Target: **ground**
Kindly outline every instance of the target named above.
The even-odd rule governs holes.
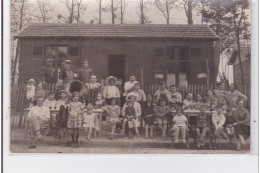
[[[28,145],[24,144],[11,144],[11,151],[15,152],[24,153],[80,153],[101,154],[243,154],[249,152],[246,150],[241,151],[229,150],[193,150],[181,149],[159,148],[136,148],[128,147],[130,148],[125,147],[121,148],[119,147],[115,148],[107,147],[85,147],[73,148],[69,147],[49,146],[45,146],[41,145],[39,146],[35,149],[28,149]]]

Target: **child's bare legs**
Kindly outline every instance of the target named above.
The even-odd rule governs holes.
[[[204,140],[207,130],[208,130],[207,127],[204,127],[202,130],[200,137],[200,141],[203,146],[204,144]]]
[[[167,120],[163,120],[163,129],[162,127],[163,131],[162,137],[166,137],[167,124]]]
[[[127,121],[126,117],[125,119],[124,117],[122,124],[122,129],[121,134],[122,136],[125,135],[125,129]]]
[[[180,127],[182,135],[183,143],[186,143],[186,127]]]
[[[134,119],[130,120],[132,121],[135,131],[137,135],[137,137],[139,137],[139,133],[138,128],[136,122],[136,120]]]
[[[178,143],[178,140],[180,128],[179,127],[175,127],[174,132],[175,143]]]
[[[61,128],[60,131],[61,139],[62,143],[61,146],[66,146],[67,142],[67,129],[65,128]]]
[[[88,127],[87,139],[89,140],[91,137],[92,131],[92,127]]]
[[[149,125],[145,125],[145,138],[148,139],[149,135]]]
[[[150,125],[150,136],[153,140],[154,136],[153,138],[153,132],[154,126],[152,125]]]
[[[162,137],[163,135],[163,125],[162,127],[163,123],[160,119],[158,122],[157,120],[158,126],[158,127],[161,131],[162,133]]]
[[[114,134],[116,127],[116,123],[113,119],[111,122],[111,139],[114,139]]]

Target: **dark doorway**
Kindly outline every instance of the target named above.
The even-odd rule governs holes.
[[[118,79],[122,79],[124,82],[125,72],[125,56],[123,55],[109,55],[108,58],[108,75],[110,76],[114,76],[118,78]]]

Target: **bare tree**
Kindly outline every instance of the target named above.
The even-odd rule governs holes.
[[[98,23],[101,24],[102,22],[102,4],[103,0],[96,0],[98,4],[98,12],[99,16],[98,19]]]
[[[37,14],[36,17],[37,18],[39,22],[48,23],[50,20],[52,18],[54,9],[48,4],[50,3],[47,3],[43,0],[38,0],[37,3],[38,8],[40,12],[40,15]]]
[[[125,0],[120,0],[120,23],[123,24],[124,20],[125,8],[126,10],[127,2],[126,4]]]
[[[187,17],[188,24],[191,24],[192,26],[193,22],[193,12],[195,8],[197,8],[200,1],[198,0],[178,0],[179,5],[183,7],[185,11],[185,13]]]
[[[78,23],[80,22],[80,18],[81,14],[82,14],[86,11],[87,5],[88,4],[84,4],[83,5],[82,0],[60,0],[60,3],[64,4],[66,7],[69,13],[69,16],[67,17],[64,16],[59,14],[58,17],[58,19],[65,21],[67,23],[73,23],[75,20],[77,24]]]
[[[138,0],[138,14],[140,18],[140,22],[141,24],[150,23],[150,22],[147,15],[145,13],[146,8],[147,10],[148,3],[146,2],[143,1],[145,0]]]
[[[111,12],[112,20],[112,24],[116,23],[115,22],[114,19],[115,21],[115,17],[114,4],[114,0],[111,0]]]
[[[165,17],[167,25],[168,24],[170,24],[170,13],[173,8],[174,8],[176,0],[154,0],[154,4],[159,10],[163,15]]]

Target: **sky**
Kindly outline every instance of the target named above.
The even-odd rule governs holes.
[[[139,23],[138,8],[138,0],[125,0],[127,5],[126,6],[124,17],[124,23],[130,24]],[[84,3],[87,4],[87,9],[81,17],[84,23],[89,23],[92,19],[96,23],[98,23],[98,5],[97,0],[83,0]],[[187,24],[187,18],[184,10],[181,6],[176,9],[173,9],[170,14],[170,24]],[[149,6],[149,9],[144,12],[147,14],[149,20],[154,24],[165,24],[166,21],[163,15],[157,8],[153,6]],[[50,6],[54,7],[54,11],[53,16],[57,16],[60,14],[64,16],[68,16],[69,14],[66,8],[65,4],[59,2],[65,0],[45,0],[45,2],[49,2]],[[220,59],[219,72],[225,72],[230,82],[233,82],[233,67],[227,64],[229,57],[222,56]],[[111,14],[110,10],[106,10],[108,11],[102,13],[102,23],[111,23]],[[201,16],[198,10],[194,10],[193,16],[193,20],[194,24],[201,24]],[[111,0],[103,0],[102,6],[109,8]],[[28,0],[26,1],[36,7],[35,9],[37,12],[37,6],[36,4],[37,0]],[[251,22],[251,10],[248,10],[247,13],[249,15],[249,19]],[[116,19],[116,23],[119,23],[120,19],[118,14],[118,18]],[[114,0],[115,6],[120,0]],[[153,0],[144,0],[144,2],[150,2]],[[57,22],[57,17],[56,19],[52,22]]]

